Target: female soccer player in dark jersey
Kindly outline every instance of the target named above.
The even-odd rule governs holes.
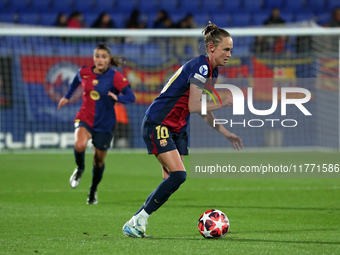
[[[171,194],[175,192],[186,179],[186,172],[183,163],[183,156],[188,154],[188,137],[186,132],[187,124],[189,120],[190,113],[201,113],[201,101],[202,89],[189,81],[193,78],[199,82],[205,81],[209,78],[217,78],[218,74],[218,66],[224,66],[228,62],[233,46],[233,41],[230,34],[209,21],[209,25],[203,30],[205,46],[207,55],[201,55],[189,61],[177,70],[175,74],[171,77],[165,85],[159,96],[155,99],[146,112],[142,125],[143,137],[147,147],[149,154],[154,154],[162,166],[163,174],[163,180],[155,190],[151,193],[142,206],[136,213],[123,227],[123,234],[132,237],[144,237],[149,216],[167,201]],[[214,102],[207,102],[207,114],[201,117],[212,127],[215,118],[212,111],[225,106],[232,106],[232,97],[228,96],[222,101],[222,105],[215,105]],[[222,125],[218,125],[214,128],[223,135],[231,142],[234,149],[243,149],[242,140],[236,135],[228,131]]]
[[[84,89],[82,105],[75,118],[75,144],[74,153],[77,166],[70,178],[70,184],[72,188],[76,188],[79,184],[82,175],[85,169],[85,151],[89,140],[91,139],[94,146],[93,167],[92,183],[87,200],[87,204],[97,204],[97,187],[102,178],[105,167],[105,157],[110,146],[116,121],[115,111],[114,106],[115,102],[126,103],[134,103],[135,97],[127,80],[123,75],[109,66],[119,66],[121,59],[112,56],[110,48],[104,44],[98,44],[93,53],[94,66],[84,66],[78,71],[65,96],[59,101],[58,110],[68,102],[72,95],[80,84]]]

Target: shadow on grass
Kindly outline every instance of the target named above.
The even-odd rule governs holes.
[[[232,232],[233,234],[244,233],[254,233],[271,234],[290,233],[305,232],[314,232],[331,231],[339,231],[339,228],[326,228],[322,229],[318,228],[313,228],[315,229],[291,229],[281,230],[283,229],[277,230],[262,230],[250,231]],[[340,245],[340,242],[339,243]]]
[[[231,237],[227,235],[225,238],[221,239],[205,239],[201,237],[193,238],[195,237],[160,237],[146,238],[148,239],[156,241],[158,240],[162,241],[163,240],[177,240],[198,241],[203,240],[201,241],[208,240],[216,241],[235,242],[255,242],[260,243],[258,242],[269,243],[276,243],[297,244],[313,244],[334,245],[340,245],[340,242],[325,241],[295,240],[285,240],[265,239],[256,239],[248,238],[250,239],[243,238],[239,238]],[[300,231],[311,231],[309,230],[297,230]],[[268,231],[263,231],[266,232]]]
[[[235,209],[252,209],[271,210],[312,210],[331,211],[340,211],[340,208],[327,208],[307,207],[270,207],[250,206],[240,206],[220,205],[188,205],[188,204],[184,206],[186,207],[195,208],[226,208],[224,207]],[[183,209],[183,205],[170,205],[170,204],[166,206],[169,207],[182,207]]]
[[[239,242],[258,242],[273,243],[277,243],[296,244],[315,244],[340,245],[340,242],[321,241],[308,241],[288,240],[272,240],[254,239],[234,239],[232,238],[228,239],[227,237],[226,241]]]
[[[275,207],[267,206],[269,207],[263,206],[242,206],[220,205],[215,205],[217,204],[211,205],[194,205],[186,204],[184,207],[183,204],[179,205],[180,204],[176,205],[168,203],[167,202],[166,207],[173,207],[178,208],[176,207],[183,208],[183,207],[190,208],[227,208],[225,207],[232,209],[250,209],[271,210],[300,210],[331,211],[340,211],[340,208],[334,208],[302,207]],[[136,204],[141,205],[144,203],[139,200],[130,200],[128,201],[115,201],[116,206],[117,205],[126,206],[135,206]],[[110,204],[113,202],[100,202],[103,204]]]

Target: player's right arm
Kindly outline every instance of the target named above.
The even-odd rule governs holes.
[[[58,106],[58,110],[66,104],[67,104],[72,95],[77,88],[81,83],[81,81],[80,70],[79,70],[73,80],[69,87],[68,91],[67,92],[64,97],[60,99]]]
[[[234,149],[237,150],[243,149],[242,139],[233,133],[229,131],[222,125],[216,125],[216,122],[214,125],[214,120],[216,119],[214,115],[211,111],[208,111],[206,115],[203,115],[199,114],[207,124],[220,133],[228,140],[230,141]]]

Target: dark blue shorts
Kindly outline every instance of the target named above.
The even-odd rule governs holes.
[[[93,130],[88,124],[82,121],[78,122],[75,122],[75,129],[79,128],[80,127],[85,127],[90,134],[91,132],[92,138],[92,143],[94,146],[96,148],[102,151],[105,151],[109,149],[110,147],[113,136],[113,129],[111,133],[98,132]]]
[[[148,154],[159,154],[167,152],[173,150],[177,149],[180,155],[188,155],[188,136],[187,132],[176,133],[170,132],[166,126],[157,124],[149,122],[145,117],[142,124],[142,130],[143,138],[147,147]]]

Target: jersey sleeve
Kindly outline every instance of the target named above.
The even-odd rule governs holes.
[[[189,78],[189,82],[199,86],[203,88],[208,80],[209,69],[209,65],[207,61],[201,60],[203,61],[199,61],[193,65],[190,71],[190,73],[188,77]]]
[[[71,84],[70,85],[68,90],[64,97],[69,100],[74,92],[81,83],[82,80],[80,72],[81,72],[81,69],[79,69]]]
[[[113,84],[115,88],[116,89],[120,92],[127,86],[131,84],[129,82],[120,72],[116,71],[115,76],[114,74]]]
[[[118,102],[125,104],[130,103],[136,102],[135,101],[136,99],[134,94],[132,90],[131,91],[131,86],[129,85],[127,86],[125,86],[121,92],[124,94],[122,95],[118,95],[117,98],[118,98]]]

